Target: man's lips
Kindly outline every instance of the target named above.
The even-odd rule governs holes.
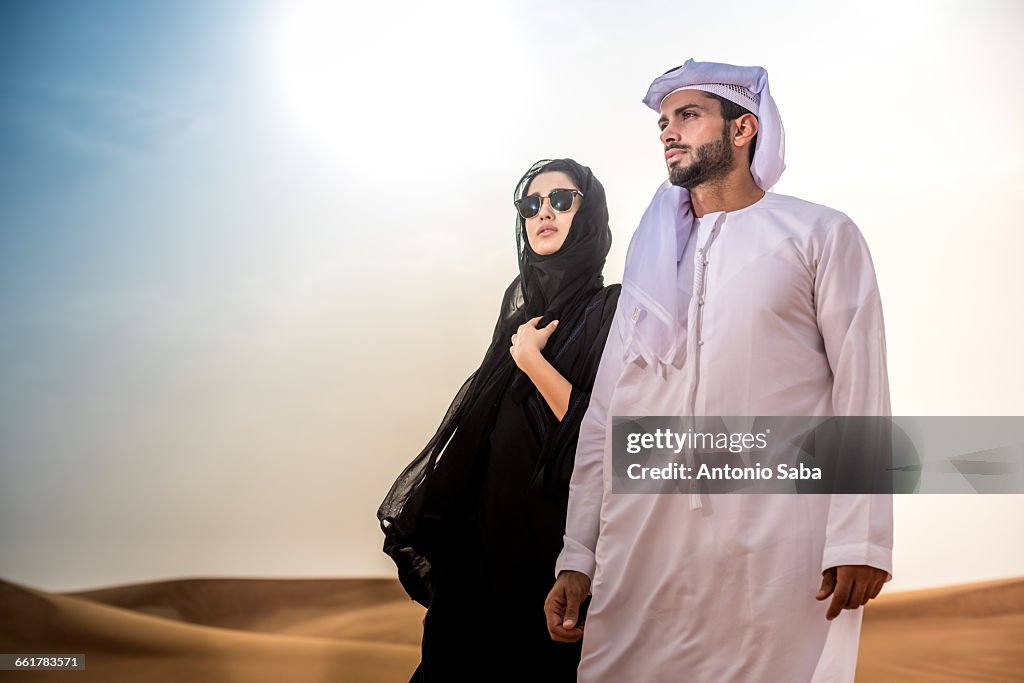
[[[665,151],[665,158],[667,162],[671,162],[674,158],[686,152],[687,150],[679,148],[671,148]]]

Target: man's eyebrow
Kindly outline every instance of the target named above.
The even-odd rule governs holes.
[[[696,103],[691,103],[681,106],[673,111],[673,115],[678,116],[690,109],[698,109],[702,110],[706,108]]]
[[[706,108],[696,103],[688,103],[690,104],[683,105],[677,108],[672,112],[673,116],[679,116],[686,112],[687,110],[692,109],[704,110]],[[668,119],[664,114],[658,119],[658,124],[668,123]]]

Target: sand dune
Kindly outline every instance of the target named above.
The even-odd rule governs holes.
[[[290,683],[406,681],[416,665],[423,609],[406,598],[396,581],[375,579],[183,579],[56,595],[0,579],[0,652],[85,652],[88,666],[85,672],[37,672],[7,675],[42,681],[78,681],[178,683],[286,681]],[[881,596],[866,612],[857,679],[863,683],[973,681],[1019,681],[1024,679],[1024,578]]]
[[[255,579],[189,579],[121,586],[100,590],[71,593],[67,595],[163,617],[202,625],[279,634],[347,639],[419,645],[423,610],[409,599],[397,581],[386,579],[314,579],[292,580]]]
[[[0,651],[11,653],[74,652],[88,655],[85,672],[32,672],[32,680],[66,682],[70,674],[78,681],[114,682],[127,681],[208,683],[219,682],[375,682],[406,681],[418,662],[418,647],[397,641],[410,638],[392,623],[392,638],[375,641],[345,637],[346,630],[372,634],[372,626],[352,624],[343,619],[332,621],[334,610],[345,613],[338,594],[325,585],[302,586],[306,581],[255,582],[254,590],[246,597],[245,580],[199,580],[189,587],[187,582],[170,582],[89,592],[115,603],[142,607],[165,615],[157,616],[75,596],[51,594],[0,580]],[[272,584],[280,584],[282,592],[309,593],[309,589],[319,586],[324,605],[315,617],[329,617],[319,626],[333,635],[256,632],[274,622],[274,611],[284,626],[294,628],[298,616],[289,606],[277,603]],[[343,582],[328,582],[360,609],[370,609],[376,586]],[[423,610],[403,597],[399,608],[391,610],[397,624],[416,623],[416,611]],[[202,619],[236,622],[231,629],[198,623]],[[218,585],[222,583],[230,599],[217,600]],[[243,615],[246,602],[255,616],[249,623]],[[166,617],[175,614],[199,618],[195,622]],[[201,605],[203,595],[212,598],[206,610]],[[389,607],[387,597],[377,607]],[[374,617],[387,618],[386,609]],[[383,596],[394,595],[384,587]]]
[[[1024,679],[1024,579],[1013,579],[946,588],[883,595],[866,610],[858,663],[857,680],[866,682],[935,683],[995,682],[1018,683]]]

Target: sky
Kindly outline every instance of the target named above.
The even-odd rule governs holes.
[[[1016,208],[1024,178],[1024,137],[1017,131],[1024,92],[1013,84],[1024,61],[1024,7],[1013,1],[894,0],[856,3],[464,2],[361,4],[297,1],[135,3],[9,0],[0,4],[0,548],[0,577],[54,591],[192,576],[312,577],[393,575],[373,513],[394,478],[430,437],[461,382],[477,367],[490,336],[500,295],[516,273],[512,191],[522,172],[539,158],[570,156],[591,167],[607,189],[614,240],[605,281],[620,282],[628,238],[665,173],[654,113],[640,103],[651,79],[690,58],[767,67],[787,132],[787,170],[774,190],[841,209],[858,223],[873,253],[884,309],[894,415],[1024,415],[1022,224]],[[896,499],[895,590],[1024,575],[1024,496],[906,496]]]

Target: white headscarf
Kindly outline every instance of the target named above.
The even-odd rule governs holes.
[[[627,340],[624,351],[627,360],[640,356],[649,364],[669,364],[685,340],[678,317],[677,265],[685,249],[692,227],[693,217],[688,190],[672,185],[667,179],[656,192],[630,242],[622,285],[632,310],[625,311],[633,329]],[[643,102],[659,113],[663,101],[668,95],[682,89],[697,89],[720,95],[749,109],[758,117],[759,126],[751,173],[758,186],[766,192],[776,183],[784,170],[784,131],[778,110],[769,90],[767,73],[762,67],[745,67],[688,59],[684,65],[654,79]]]

